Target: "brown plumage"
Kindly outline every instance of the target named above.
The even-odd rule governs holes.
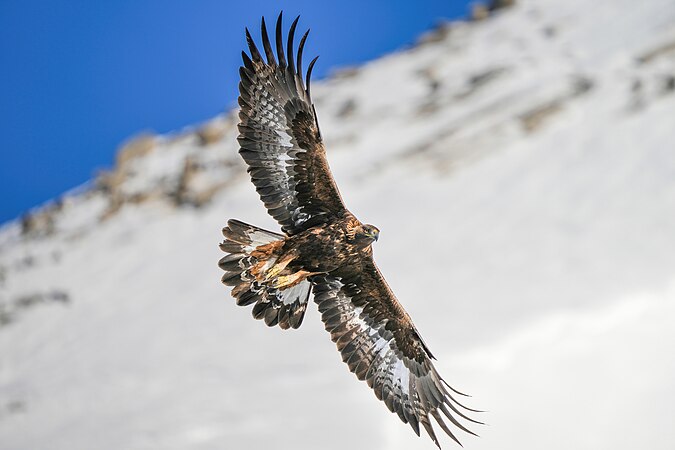
[[[475,411],[460,404],[454,397],[462,394],[451,388],[441,377],[432,364],[433,357],[410,318],[393,294],[373,260],[372,245],[380,233],[376,227],[362,223],[345,207],[328,165],[309,86],[311,73],[316,57],[309,65],[305,80],[302,75],[302,54],[308,31],[302,36],[296,56],[293,43],[298,18],[291,25],[285,51],[280,13],[276,26],[276,56],[263,19],[261,30],[265,60],[246,29],[250,56],[242,52],[244,65],[240,68],[239,127],[240,154],[247,164],[252,181],[270,215],[279,222],[284,234],[273,233],[232,219],[223,230],[225,238],[220,247],[227,254],[218,263],[225,273],[222,278],[224,284],[233,286],[232,293],[239,305],[253,305],[253,316],[271,326],[278,325],[284,329],[301,326],[311,290],[325,325],[349,369],[370,386],[381,400],[419,435],[421,425],[438,446],[438,440],[430,422],[432,417],[450,437],[459,443],[446,421],[473,435],[457,418],[480,424],[461,411]]]

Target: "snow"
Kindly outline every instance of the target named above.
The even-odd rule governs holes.
[[[466,403],[489,411],[479,416],[490,425],[473,427],[482,437],[460,436],[466,448],[544,448],[671,449],[675,440],[675,327],[675,126],[675,93],[667,84],[675,69],[675,5],[670,0],[581,2],[523,1],[483,22],[451,24],[433,39],[312,86],[331,165],[347,205],[362,220],[382,230],[374,249],[379,266],[437,358],[439,371],[455,387],[474,396]],[[0,449],[108,449],[323,448],[434,448],[429,439],[419,439],[349,373],[311,306],[299,331],[269,329],[236,304],[219,281],[220,229],[233,217],[275,231],[279,228],[265,212],[236,154],[234,117],[230,115],[222,141],[201,146],[192,129],[157,139],[153,151],[131,162],[118,191],[123,195],[153,193],[146,201],[130,201],[101,221],[111,199],[96,188],[67,194],[54,216],[54,232],[23,237],[18,222],[0,228]],[[188,157],[200,167],[194,190],[216,189],[210,202],[199,208],[177,206],[172,199]],[[55,293],[66,293],[68,301],[54,301]],[[42,299],[28,307],[20,299]]]

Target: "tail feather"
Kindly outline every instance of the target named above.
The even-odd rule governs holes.
[[[309,298],[311,287],[310,283],[305,280],[291,287],[281,290],[268,286],[256,280],[255,276],[251,272],[251,268],[259,262],[251,253],[260,246],[283,240],[283,235],[264,230],[237,220],[229,220],[227,225],[223,230],[224,240],[220,245],[221,250],[228,254],[219,260],[219,267],[225,272],[221,279],[223,284],[234,287],[231,292],[238,305],[243,306],[255,304],[252,311],[253,317],[258,320],[263,319],[268,326],[279,325],[282,329],[297,328],[301,325]],[[269,259],[275,258],[272,254]]]

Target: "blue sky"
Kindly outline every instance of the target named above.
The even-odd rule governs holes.
[[[99,169],[112,166],[117,146],[130,135],[146,130],[164,133],[206,120],[236,104],[240,52],[245,46],[244,27],[248,26],[258,40],[260,16],[264,15],[271,19],[283,8],[286,28],[294,16],[301,14],[300,29],[312,28],[305,52],[307,56],[321,54],[314,72],[315,79],[325,76],[331,68],[361,63],[411,43],[422,32],[432,27],[441,19],[463,17],[468,11],[468,1],[361,1],[349,0],[337,2],[305,1],[227,1],[223,0],[155,1],[0,0],[0,126],[2,149],[0,167],[0,224],[88,180]]]

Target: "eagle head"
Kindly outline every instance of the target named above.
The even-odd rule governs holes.
[[[366,247],[374,242],[378,240],[379,234],[380,232],[378,228],[373,225],[367,224],[358,224],[352,229],[353,233],[350,233],[354,244],[359,247],[362,248]]]

